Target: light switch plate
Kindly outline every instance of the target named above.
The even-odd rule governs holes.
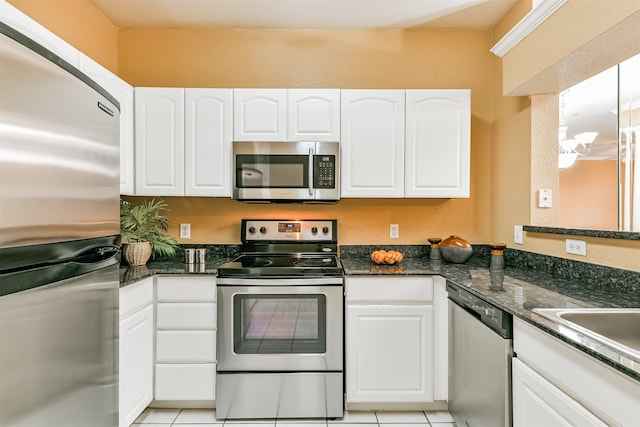
[[[523,244],[523,226],[521,225],[514,225],[514,243],[517,244]]]
[[[398,224],[390,224],[390,238],[399,238],[399,228]]]

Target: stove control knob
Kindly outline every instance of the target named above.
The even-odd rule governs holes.
[[[251,226],[248,230],[250,234],[254,234],[256,231],[255,227]]]
[[[322,230],[324,234],[328,234],[329,233],[329,229],[326,225]]]
[[[262,234],[266,234],[267,230],[267,228],[263,226],[263,227],[260,228],[260,233]]]
[[[314,226],[314,227],[311,228],[311,231],[313,235],[317,234],[318,230],[318,228]]]

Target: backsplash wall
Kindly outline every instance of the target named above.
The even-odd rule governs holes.
[[[473,243],[487,243],[489,236],[487,227],[478,227],[478,220],[489,221],[484,212],[466,208],[467,199],[343,199],[335,204],[248,204],[224,198],[184,197],[155,197],[165,201],[169,206],[170,227],[167,234],[179,238],[179,223],[191,223],[191,239],[177,239],[181,244],[239,244],[241,218],[296,219],[325,218],[338,220],[339,232],[338,236],[339,244],[426,244],[429,237],[447,237],[452,234],[456,234]],[[389,239],[389,227],[391,223],[399,225],[399,239]],[[122,198],[138,204],[152,197],[127,197]]]

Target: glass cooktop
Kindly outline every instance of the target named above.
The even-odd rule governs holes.
[[[297,254],[277,255],[270,254],[268,255],[242,255],[234,260],[224,264],[218,268],[218,276],[245,276],[249,275],[262,276],[284,275],[301,276],[307,275],[338,276],[342,275],[342,266],[336,255],[319,254],[315,255],[304,254],[304,255]]]

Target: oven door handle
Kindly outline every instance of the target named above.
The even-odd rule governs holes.
[[[308,186],[309,196],[313,196],[314,194],[314,184],[313,180],[314,176],[313,165],[313,160],[314,150],[313,148],[309,148],[309,152],[308,169],[309,167],[308,176],[309,181]]]
[[[266,278],[225,278],[217,277],[217,286],[301,286],[322,286],[326,285],[343,286],[343,278],[341,277],[304,278],[280,278],[276,279]]]

